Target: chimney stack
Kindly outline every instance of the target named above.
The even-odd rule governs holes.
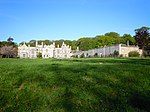
[[[36,48],[38,45],[38,41],[36,39]]]
[[[129,40],[127,40],[127,46],[129,46]]]
[[[43,41],[42,43],[42,48],[43,46]]]

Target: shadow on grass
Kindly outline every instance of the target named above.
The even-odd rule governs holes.
[[[53,72],[54,75],[55,73],[55,77],[54,81],[56,86],[61,87],[65,87],[65,90],[63,94],[60,99],[59,103],[54,106],[55,107],[60,106],[64,108],[66,112],[67,110],[68,112],[72,111],[76,111],[74,110],[78,109],[78,111],[94,111],[96,112],[105,110],[105,111],[110,109],[109,106],[113,104],[110,104],[115,101],[110,102],[107,99],[106,93],[104,93],[96,88],[95,87],[95,86],[98,82],[99,84],[103,83],[107,84],[108,83],[107,80],[103,79],[102,78],[100,82],[96,81],[96,75],[90,76],[89,75],[87,72],[90,70],[95,70],[95,71],[99,69],[99,67],[93,66],[89,66],[87,63],[80,65],[72,65],[68,66],[60,64],[53,64],[50,66],[46,68],[43,68],[47,71]],[[99,99],[103,99],[103,101],[107,100],[107,103],[109,102],[109,105],[106,106],[105,104],[107,104],[104,102],[98,102],[102,100]],[[83,96],[83,92],[86,94],[90,94],[92,95],[87,97]],[[76,89],[75,89],[74,94],[71,90],[75,88],[78,88]],[[91,98],[89,97],[95,98],[97,99],[88,100]],[[83,77],[87,79],[83,81]],[[81,96],[85,98],[80,98]],[[81,103],[76,103],[79,102]],[[99,75],[98,73],[97,75]],[[77,100],[74,100],[75,99]]]
[[[150,106],[149,108],[150,104],[150,98],[149,94],[150,96],[150,91],[147,91],[143,92],[135,92],[131,94],[130,103],[132,106],[132,107],[137,108],[141,110],[143,110],[147,112],[150,112]]]
[[[74,112],[72,111],[76,108],[74,108],[75,106],[72,100],[74,96],[72,92],[71,92],[69,88],[71,87],[68,86],[67,85],[63,96],[61,97],[63,98],[61,102],[63,107],[64,107],[65,111],[68,112]]]
[[[112,75],[113,73],[115,77],[118,73],[119,74],[119,71],[116,72],[117,69],[115,69],[120,67],[120,63],[124,63],[133,64],[148,65],[147,60],[140,60],[140,62],[139,63],[139,59],[129,59],[127,62],[123,60],[124,61],[119,61],[119,63],[115,62],[117,65],[115,65],[115,68],[113,65],[105,66],[105,65],[102,67],[90,66],[85,63],[84,65],[81,65],[81,68],[75,67],[77,66],[71,67],[62,67],[58,65],[57,66],[57,70],[55,69],[56,70],[50,69],[55,73],[59,73],[57,78],[58,79],[56,82],[64,81],[65,86],[70,85],[70,87],[73,87],[75,85],[81,86],[83,90],[83,91],[87,91],[94,95],[96,97],[95,98],[99,99],[91,109],[91,110],[94,109],[98,111],[102,111],[103,108],[105,111],[109,111],[114,109],[119,111],[120,110],[129,110],[126,108],[130,105],[128,102],[129,100],[133,108],[138,108],[138,110],[150,111],[148,107],[150,103],[150,99],[149,99],[148,95],[146,96],[139,94],[133,94],[131,99],[129,99],[129,97],[130,91],[134,89],[134,85],[137,84],[137,86],[140,85],[138,80],[140,79],[140,76],[135,76],[136,73],[131,75],[131,76],[127,74],[129,76],[119,75],[120,77],[120,81],[121,79],[120,85],[118,84],[112,84],[110,80],[107,80],[101,77],[102,78],[101,81],[89,82],[81,80],[81,77],[88,75],[90,75],[86,72],[90,70],[100,71],[97,69],[99,69],[103,68],[105,72],[111,73],[107,75]],[[95,87],[96,84],[101,85],[105,84],[107,88],[111,87],[116,93],[113,93],[115,94],[113,97],[113,94],[108,92],[102,89],[101,90],[96,88]],[[67,75],[67,74],[62,77],[62,71],[66,71],[71,74],[71,76]],[[69,103],[72,110],[72,106],[74,106],[72,102],[68,100],[66,104],[69,105]],[[102,74],[97,74],[97,76],[93,74],[93,76],[89,76],[96,79]],[[78,72],[82,73],[78,75],[78,79],[76,79],[77,74],[72,74]],[[107,67],[110,68],[111,68],[115,70],[110,71],[106,69]],[[70,107],[66,106],[65,106],[66,109]],[[125,66],[127,65],[123,65],[123,67]],[[130,70],[129,68],[129,72],[130,74]],[[112,63],[114,63],[114,62],[113,60]],[[79,84],[76,83],[81,83]],[[100,101],[105,101],[103,102]]]

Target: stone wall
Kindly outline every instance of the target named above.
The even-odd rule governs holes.
[[[107,46],[100,48],[90,50],[84,51],[78,51],[72,54],[76,57],[82,57],[80,56],[84,54],[84,57],[96,57],[94,56],[99,57],[108,57],[113,56],[114,52],[114,51],[118,51],[119,55],[124,57],[128,57],[128,53],[131,51],[138,51],[140,54],[141,56],[142,52],[143,51],[139,50],[140,49],[136,46],[128,46],[121,44],[117,44],[119,45],[111,46]]]
[[[140,55],[142,55],[142,49],[141,51],[138,47],[134,46],[121,46],[121,49],[120,54],[124,55],[122,56],[124,57],[128,57],[128,53],[131,51],[135,51],[139,52]]]

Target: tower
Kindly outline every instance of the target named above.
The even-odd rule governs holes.
[[[44,47],[43,44],[44,45],[42,41],[41,45],[42,44],[42,49]]]

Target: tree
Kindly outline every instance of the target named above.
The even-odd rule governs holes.
[[[0,53],[1,57],[6,58],[12,58],[17,56],[17,44],[13,42],[14,39],[10,37],[6,40],[8,41],[1,41],[0,44]]]
[[[49,40],[44,40],[43,43],[47,45],[49,45],[53,43]]]
[[[85,58],[85,56],[83,52],[80,56],[80,58]]]
[[[128,40],[130,45],[134,45],[135,43],[135,39],[129,34],[124,34],[122,37],[123,40],[122,41],[123,44],[127,44],[127,42]]]
[[[12,46],[3,46],[3,48],[2,46],[0,51],[1,53],[0,54],[5,58],[12,58],[17,56],[17,48]]]
[[[150,33],[149,32],[150,28],[148,27],[140,27],[142,28],[135,29],[135,36],[134,36],[136,43],[142,50],[142,56],[144,52],[144,48],[147,47],[150,43]]]
[[[11,37],[10,37],[6,40],[9,42],[13,42],[14,39]]]
[[[72,40],[72,45],[71,43],[72,50],[76,50],[77,48],[77,44],[76,46],[77,41],[76,40]]]
[[[102,36],[104,35],[100,36],[96,36],[95,39],[96,46],[97,48],[105,46],[109,46],[114,45],[114,40],[116,40],[112,37],[108,36]]]
[[[93,38],[89,38],[85,37],[87,38],[81,38],[77,40],[77,45],[80,49],[81,50],[87,50],[95,48],[95,43]]]
[[[119,38],[120,36],[118,33],[114,32],[108,32],[110,33],[106,33],[105,36],[109,36],[115,38]]]
[[[33,47],[36,45],[36,40],[31,40],[27,43],[25,44],[29,44],[32,48]],[[23,42],[21,43],[19,44],[21,44],[25,43]]]
[[[119,44],[120,44],[121,40],[121,39],[120,35],[116,32],[108,32],[110,33],[106,33],[105,36],[110,36],[108,37],[114,38],[114,43],[113,41],[114,45]]]
[[[11,37],[10,36],[7,40],[6,44],[4,45],[17,47],[17,44],[14,42],[12,41],[15,40]]]
[[[78,41],[74,40],[70,41],[72,40],[65,40],[65,42],[64,40],[65,44],[71,46],[72,51],[73,50],[76,50],[77,49],[76,42]]]

